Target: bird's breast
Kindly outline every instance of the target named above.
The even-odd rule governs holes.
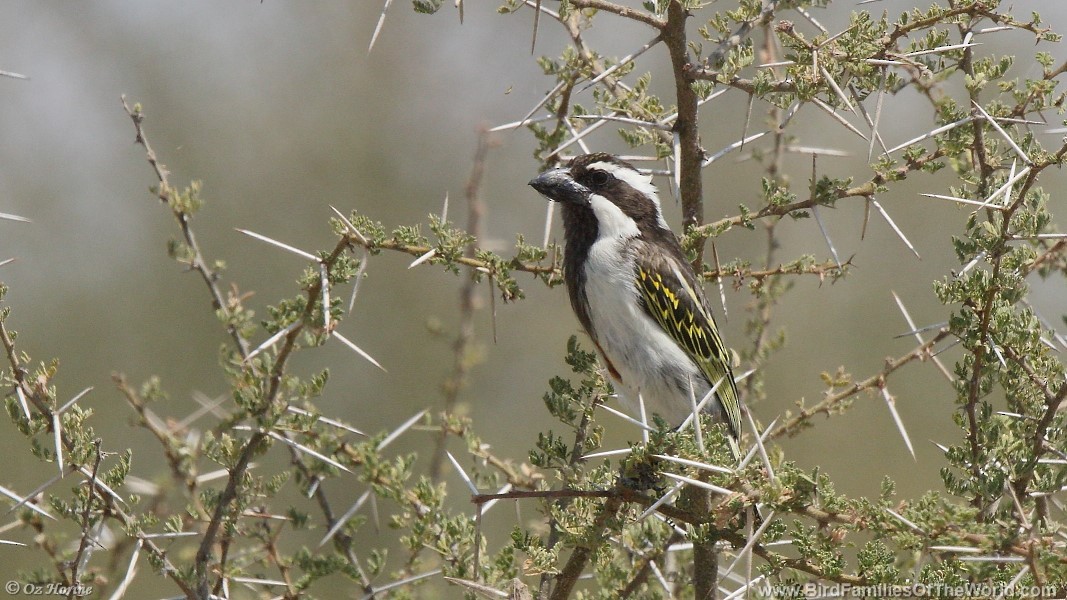
[[[644,309],[635,280],[635,266],[629,239],[598,239],[591,247],[584,268],[585,292],[592,329],[589,333],[619,376],[615,384],[626,410],[637,415],[637,393],[641,394],[648,414],[658,413],[669,422],[678,424],[690,413],[689,384],[691,380],[698,400],[710,387],[698,366]]]

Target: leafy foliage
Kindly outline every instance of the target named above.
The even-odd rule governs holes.
[[[561,250],[517,240],[510,258],[478,247],[474,235],[439,217],[393,229],[355,212],[332,220],[336,245],[311,256],[292,297],[279,299],[259,322],[236,290],[224,295],[216,285],[225,263],[207,261],[189,227],[203,205],[199,183],[174,187],[145,139],[141,107],[126,108],[159,182],[152,190],[175,217],[181,236],[168,246],[171,257],[203,275],[220,322],[233,339],[219,354],[229,388],[223,411],[210,426],[155,415],[167,394],[155,378],[137,388],[118,376],[115,383],[144,428],[157,439],[169,472],[164,480],[134,477],[134,459],[119,440],[99,440],[91,426],[93,414],[59,392],[57,361],[35,364],[16,345],[6,306],[0,309],[0,330],[8,365],[2,376],[8,416],[27,441],[27,453],[79,482],[66,491],[54,481],[42,487],[46,498],[19,501],[18,519],[54,567],[20,575],[21,581],[73,585],[105,581],[116,588],[136,570],[92,560],[91,547],[109,537],[136,562],[140,554],[188,598],[216,597],[236,582],[250,582],[287,598],[310,597],[324,577],[346,577],[367,593],[410,594],[411,586],[442,576],[473,591],[485,585],[511,597],[707,597],[707,573],[732,572],[719,583],[765,596],[788,596],[815,582],[934,590],[981,585],[983,590],[1036,589],[1047,597],[1067,590],[1063,506],[1067,477],[1067,382],[1061,356],[1063,342],[1026,302],[1034,277],[1059,281],[1067,272],[1067,238],[1058,233],[1041,174],[1064,163],[1067,145],[1045,146],[1033,124],[1064,109],[1057,78],[1067,70],[1045,47],[1060,38],[1035,15],[1020,21],[996,0],[956,0],[891,17],[857,10],[841,33],[825,32],[808,14],[828,2],[743,0],[730,7],[678,0],[649,0],[639,9],[598,0],[528,3],[506,0],[499,12],[524,19],[531,3],[571,35],[571,44],[538,62],[553,91],[543,101],[544,118],[524,120],[544,166],[563,160],[577,137],[612,122],[622,141],[664,165],[687,219],[683,243],[707,280],[748,289],[753,299],[739,360],[755,370],[741,391],[751,402],[763,394],[761,366],[788,341],[773,319],[798,276],[835,281],[849,274],[849,261],[775,256],[777,222],[809,217],[851,201],[873,206],[903,181],[950,169],[956,179],[948,197],[968,210],[951,244],[961,268],[932,283],[948,324],[868,378],[853,377],[845,367],[823,375],[826,394],[758,432],[738,465],[727,450],[722,426],[705,418],[679,429],[652,418],[646,437],[623,452],[591,459],[602,447],[601,405],[612,393],[592,354],[571,338],[564,357],[571,374],[550,379],[543,403],[561,428],[539,434],[525,462],[496,456],[475,433],[479,423],[451,414],[419,415],[397,430],[368,437],[320,413],[315,402],[329,382],[328,370],[296,371],[291,357],[337,340],[363,353],[335,331],[348,312],[338,291],[364,278],[369,257],[395,251],[477,282],[488,280],[503,302],[525,298],[516,274],[528,273],[545,285],[558,286]],[[952,367],[958,440],[944,448],[943,488],[914,499],[896,499],[894,482],[886,480],[877,499],[839,495],[825,472],[801,470],[773,441],[813,429],[816,416],[844,413],[862,393],[878,394],[892,407],[891,385],[898,368],[934,357],[948,343],[960,344],[963,357]],[[766,111],[773,143],[752,153],[767,173],[751,185],[759,206],[739,206],[735,216],[704,223],[700,169],[722,155],[700,147],[698,107],[726,89],[740,90]],[[871,142],[869,171],[796,183],[782,173],[782,155],[795,138],[790,122],[799,109],[836,113],[848,128]],[[499,497],[475,496],[476,508],[449,500],[447,485],[418,474],[418,455],[389,453],[391,441],[419,421],[463,442],[469,456],[455,459],[478,489],[505,484]],[[660,74],[637,69],[637,55],[613,59],[588,46],[580,32],[625,18],[656,33],[648,51],[668,49],[674,69]],[[885,148],[878,135],[878,107],[906,90],[923,99],[934,129],[899,148]],[[972,40],[987,25],[1027,33],[1039,44],[1040,76],[1011,80],[1017,57],[982,54]],[[705,244],[735,227],[767,233],[768,253],[764,263],[706,261]],[[517,526],[507,540],[486,540],[480,517],[500,497],[538,503],[543,521]],[[356,538],[367,525],[366,501],[386,515],[398,543],[391,548],[363,548]],[[351,509],[339,510],[323,483],[352,477],[368,491]],[[291,470],[252,469],[253,462],[283,455]],[[288,540],[312,529],[324,534],[318,546]],[[441,1],[415,0],[414,11],[436,14]],[[659,80],[670,80],[674,98],[659,97]],[[690,16],[698,23],[693,36],[684,25]]]

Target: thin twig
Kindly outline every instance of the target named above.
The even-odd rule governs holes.
[[[205,259],[190,225],[189,216],[178,207],[173,198],[174,190],[169,181],[169,172],[159,160],[147,140],[143,127],[144,115],[139,105],[130,106],[124,94],[120,99],[126,112],[133,122],[136,133],[135,142],[144,148],[147,160],[159,181],[157,196],[165,204],[171,207],[191,256],[190,265],[201,276],[211,295],[214,310],[222,313],[228,331],[243,356],[248,354],[249,344],[232,321],[233,307],[227,302],[218,286],[218,274]]]
[[[460,392],[466,384],[469,371],[472,366],[472,345],[474,341],[474,314],[478,306],[477,283],[480,273],[472,267],[460,291],[460,310],[459,329],[453,345],[453,369],[444,384],[445,398],[443,412],[446,417],[454,413]],[[479,133],[471,172],[465,189],[468,211],[467,232],[472,238],[464,252],[464,257],[475,260],[478,242],[484,239],[483,222],[487,208],[480,195],[481,185],[485,174],[487,157],[492,144],[487,131],[483,128]],[[435,447],[429,468],[429,477],[436,482],[440,480],[445,456],[448,431],[443,425],[435,443]]]

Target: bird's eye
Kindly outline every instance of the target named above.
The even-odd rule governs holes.
[[[609,173],[598,170],[593,170],[589,177],[589,181],[592,188],[597,189],[602,187],[608,183],[611,177]]]

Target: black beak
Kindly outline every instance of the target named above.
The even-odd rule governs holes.
[[[546,171],[530,181],[529,185],[543,195],[554,201],[584,205],[588,203],[589,189],[580,184],[573,179],[568,169],[560,167]]]

